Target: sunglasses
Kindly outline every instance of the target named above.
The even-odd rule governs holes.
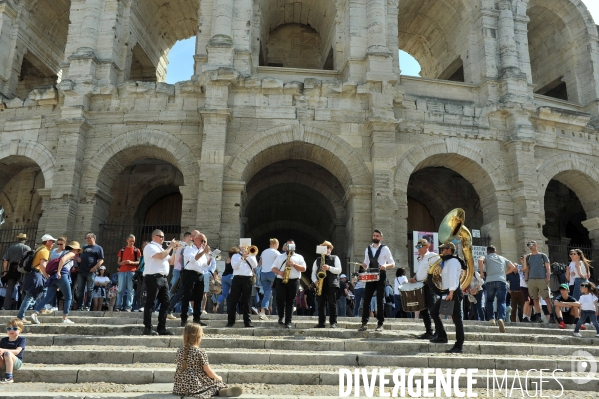
[[[424,245],[420,244],[419,244],[415,246],[415,248],[420,249],[424,247]]]
[[[19,331],[19,328],[17,327],[9,327],[11,326],[5,328],[7,329],[5,330],[10,331]]]
[[[568,254],[570,255],[579,255],[575,252],[571,252],[571,253]]]
[[[159,235],[156,235],[154,236],[162,239],[164,239],[164,236]]]

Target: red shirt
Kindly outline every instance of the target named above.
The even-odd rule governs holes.
[[[141,254],[140,250],[134,247],[126,247],[123,249],[119,250],[118,256],[119,262],[129,260],[133,262],[137,261],[137,262],[141,259]],[[125,264],[120,266],[119,272],[133,272],[137,270],[138,265]],[[135,254],[134,252],[135,249]]]

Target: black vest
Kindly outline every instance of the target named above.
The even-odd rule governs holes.
[[[328,287],[339,287],[339,283],[338,274],[331,273],[331,271],[327,269],[324,285]],[[336,255],[325,255],[325,264],[331,267],[335,267],[335,263]],[[322,257],[317,259],[317,273],[320,268]]]
[[[386,280],[386,270],[380,270],[379,268],[381,264],[378,260],[383,247],[386,245],[380,244],[375,253],[372,253],[372,248],[368,245],[367,250],[368,256],[370,260],[369,269],[378,269],[379,271],[380,277],[379,281],[374,283],[380,284],[384,284]],[[359,268],[361,274],[367,271],[362,267]]]

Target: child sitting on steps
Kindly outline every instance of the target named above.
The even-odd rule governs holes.
[[[207,354],[199,348],[203,334],[201,326],[195,323],[186,324],[183,335],[184,348],[178,349],[175,362],[177,366],[174,378],[174,385],[173,394],[183,397],[188,396],[199,398],[207,398],[215,396],[226,397],[234,397],[242,395],[242,389],[236,386],[230,387],[223,383],[222,378],[213,371],[209,365]]]

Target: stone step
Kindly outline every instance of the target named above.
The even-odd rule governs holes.
[[[174,366],[159,365],[143,368],[118,365],[70,366],[57,364],[27,366],[19,370],[17,376],[18,382],[48,382],[65,384],[86,383],[140,384],[171,383],[174,377]],[[336,370],[323,371],[318,367],[310,367],[310,370],[285,369],[281,367],[273,368],[252,365],[245,368],[224,368],[216,364],[212,364],[213,370],[222,377],[224,382],[231,384],[241,384],[256,383],[277,385],[284,384],[315,386],[339,386],[340,378],[340,372]],[[540,377],[538,372],[528,374],[526,379],[526,370],[518,373],[500,370],[497,375],[500,380],[506,375],[508,379],[508,386],[512,386],[513,380],[518,379],[522,387],[527,386],[531,389],[538,387],[539,381],[543,379],[543,389],[586,391],[599,391],[599,378],[595,377],[584,384],[578,384],[576,380],[582,376],[565,372],[556,372],[552,377],[552,370],[547,371]],[[492,384],[493,374],[483,370],[473,373],[473,378],[477,380],[477,388],[483,388],[487,386],[487,377]],[[411,370],[417,373],[415,378],[420,380],[423,369],[405,368],[404,372],[407,377]],[[466,386],[466,375],[460,377],[460,386]],[[369,375],[378,385],[378,375],[373,376]],[[366,369],[370,372],[372,367]],[[353,368],[348,369],[353,372]]]
[[[337,366],[353,368],[360,367],[411,367],[432,368],[468,368],[475,364],[480,369],[519,370],[542,369],[560,369],[564,371],[571,371],[572,360],[571,353],[564,356],[497,355],[493,356],[468,354],[452,355],[444,353],[431,353],[427,352],[398,355],[381,354],[370,352],[342,352],[328,351],[324,353],[316,351],[250,350],[230,349],[232,350],[208,350],[211,363],[220,364],[249,365],[275,365],[298,366],[298,370],[305,366]],[[100,362],[113,363],[121,365],[145,363],[172,365],[175,360],[175,351],[171,349],[165,350],[137,348],[120,349],[116,348],[112,350],[87,348],[81,349],[31,349],[27,348],[27,361],[28,365],[41,364],[85,365]],[[446,350],[452,345],[437,345],[437,351]]]

